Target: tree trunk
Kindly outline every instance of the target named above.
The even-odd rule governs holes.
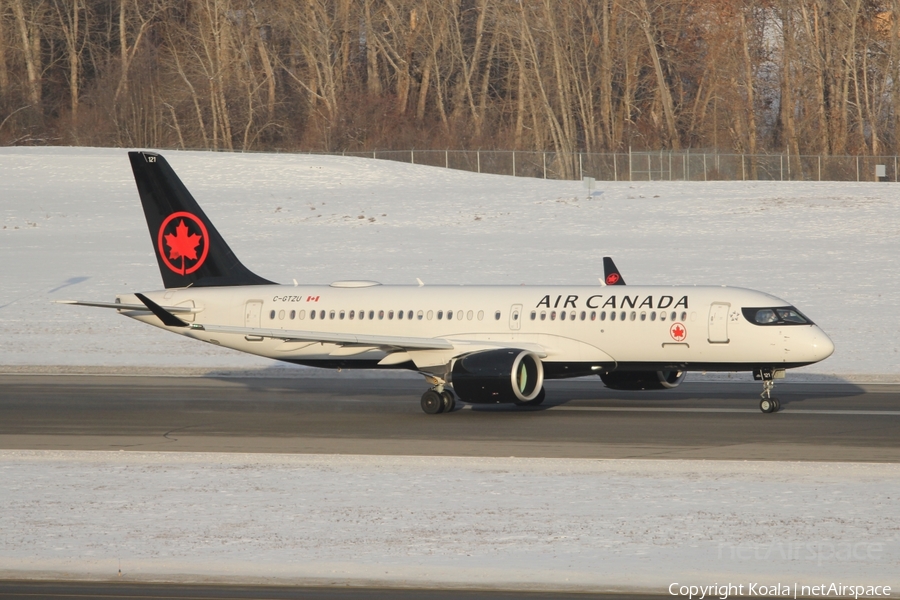
[[[34,39],[30,33],[30,28],[25,15],[22,0],[13,0],[13,6],[22,44],[21,48],[26,65],[28,84],[28,95],[31,105],[37,107],[41,102],[41,87],[39,61],[41,57],[35,55],[35,46],[40,51],[40,30],[36,28],[32,29],[36,37]]]

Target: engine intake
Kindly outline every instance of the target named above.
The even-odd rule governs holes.
[[[455,391],[460,398],[471,403],[494,403],[525,402],[533,400],[542,392],[544,374],[542,363],[539,357],[529,351],[517,349],[499,349],[478,352],[467,355],[455,361],[451,374],[451,382]]]
[[[626,390],[630,391],[671,389],[679,386],[685,376],[685,371],[656,371],[614,372],[599,375],[606,387],[616,390]]]

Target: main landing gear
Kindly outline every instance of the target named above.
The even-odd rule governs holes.
[[[455,409],[456,401],[453,392],[444,387],[444,381],[438,377],[430,376],[426,376],[426,380],[434,386],[424,393],[421,399],[421,406],[423,411],[427,414],[437,414],[445,412],[451,412]]]
[[[758,369],[753,372],[755,380],[761,380],[763,383],[763,389],[759,406],[761,411],[767,414],[780,411],[781,406],[780,402],[777,398],[773,398],[771,394],[775,384],[774,379],[783,379],[785,375],[784,369]]]

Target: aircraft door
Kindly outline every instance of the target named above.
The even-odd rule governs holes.
[[[245,309],[244,327],[260,328],[262,306],[263,302],[260,300],[251,300],[246,303]],[[258,342],[263,340],[262,336],[249,335],[244,336],[247,341],[254,342]]]
[[[522,304],[516,304],[511,306],[509,321],[509,328],[512,330],[518,330],[521,328],[522,312]]]
[[[727,320],[730,303],[713,303],[710,308],[708,330],[708,341],[711,343],[727,343],[730,341],[728,335],[727,326],[728,320]]]
[[[246,302],[244,326],[247,327],[260,328],[260,322],[262,305],[262,301],[256,300]]]

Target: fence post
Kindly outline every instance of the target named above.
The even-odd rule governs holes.
[[[377,158],[376,156],[376,152],[374,149],[373,151],[373,159]]]
[[[705,152],[703,155],[704,179],[704,181],[707,181],[707,156]]]
[[[632,160],[632,151],[631,146],[629,146],[628,159],[629,177],[628,181],[633,181]]]
[[[481,172],[480,167],[480,150],[478,150],[476,151],[477,163],[477,171],[480,175]]]
[[[516,167],[515,154],[515,150],[513,150],[512,153],[512,174],[515,178],[516,174]]]
[[[543,178],[545,179],[547,178],[546,165],[546,152],[542,152],[543,168]]]
[[[414,149],[412,149],[411,152],[411,164],[415,164],[414,159]]]
[[[746,177],[745,160],[744,154],[741,154],[742,177],[742,181],[746,181]]]
[[[821,155],[818,155],[818,181],[821,182],[821,159],[822,159]]]
[[[861,181],[860,180],[860,158],[858,154],[856,158],[857,174],[857,182]]]
[[[780,153],[780,181],[784,181],[784,153]]]
[[[614,181],[616,182],[618,181],[617,174],[617,154],[614,152],[612,155],[613,159]]]
[[[683,157],[684,166],[683,171],[684,176],[686,181],[690,181],[690,164],[689,155],[690,149],[688,148],[686,153]]]
[[[446,148],[445,151],[445,168],[449,168],[449,152]]]
[[[579,178],[583,180],[583,156],[581,152],[579,152]],[[546,159],[544,159],[545,161],[545,179],[546,177]]]
[[[671,149],[668,153],[668,165],[669,177],[669,181],[672,181],[672,152]]]
[[[897,167],[897,157],[895,154],[894,159],[894,166],[895,180],[895,184],[898,180]]]

